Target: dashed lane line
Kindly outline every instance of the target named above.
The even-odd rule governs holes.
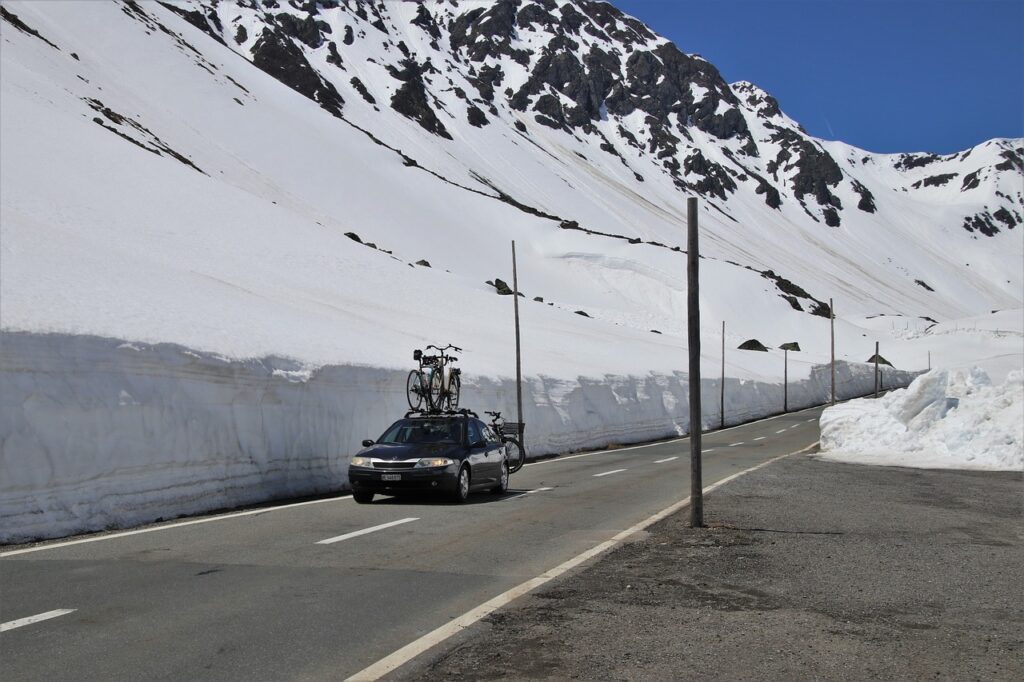
[[[35,623],[65,615],[73,612],[77,609],[58,609],[43,613],[7,622],[0,624],[0,632],[4,632]]]
[[[597,477],[601,477],[618,473],[628,470],[626,469],[617,469],[601,473],[595,474],[592,476]]]
[[[762,437],[757,437],[753,439],[754,442],[763,440],[767,437],[763,436],[760,436]]]
[[[410,517],[386,523],[356,531],[334,537],[319,541],[315,544],[331,544],[382,530],[391,527],[419,520],[419,517]]]
[[[787,429],[785,428],[775,431],[777,432],[774,433],[779,434],[784,433]]]
[[[729,447],[734,447],[746,444],[743,442],[736,442],[738,443],[733,443],[728,446]]]
[[[678,456],[672,456],[674,457],[670,457],[654,461],[654,463],[664,463],[672,461],[678,459]]]
[[[520,498],[531,494],[553,490],[553,487],[542,487],[535,489],[529,490],[524,492],[507,497],[502,500],[503,502],[512,500]]]
[[[430,632],[347,678],[346,682],[372,682],[392,672],[417,656],[464,630],[500,608],[581,564],[620,544],[625,539],[689,505],[691,498],[687,497],[603,542],[545,572],[510,589]],[[753,467],[736,473],[704,488],[703,493],[708,493],[739,477],[762,468],[791,455],[807,451],[818,444],[814,443],[803,450],[773,458]]]

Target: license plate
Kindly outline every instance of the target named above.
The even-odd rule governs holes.
[[[397,473],[390,474],[386,473],[381,475],[381,479],[384,481],[400,481],[402,478],[402,474]]]

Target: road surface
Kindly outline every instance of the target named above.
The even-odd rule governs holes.
[[[345,679],[502,593],[573,558],[680,501],[690,493],[689,441],[680,440],[573,455],[530,463],[512,477],[508,495],[475,494],[465,506],[427,499],[377,498],[372,505],[358,505],[346,496],[158,525],[130,534],[114,534],[0,552],[0,668],[4,680],[220,680]],[[819,407],[703,435],[703,484],[707,485],[817,442]]]

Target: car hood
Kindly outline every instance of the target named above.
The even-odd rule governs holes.
[[[446,457],[454,459],[460,459],[465,455],[465,450],[460,444],[438,443],[436,444],[376,444],[361,451],[359,455],[390,461],[408,460],[429,457]]]

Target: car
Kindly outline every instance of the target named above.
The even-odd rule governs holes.
[[[465,502],[471,491],[486,490],[501,494],[508,489],[509,469],[505,447],[493,429],[468,411],[454,414],[411,414],[395,422],[376,440],[363,440],[364,448],[351,458],[348,473],[354,500],[361,504],[371,503],[376,494],[393,495],[414,492],[435,492],[443,494],[460,503]]]

